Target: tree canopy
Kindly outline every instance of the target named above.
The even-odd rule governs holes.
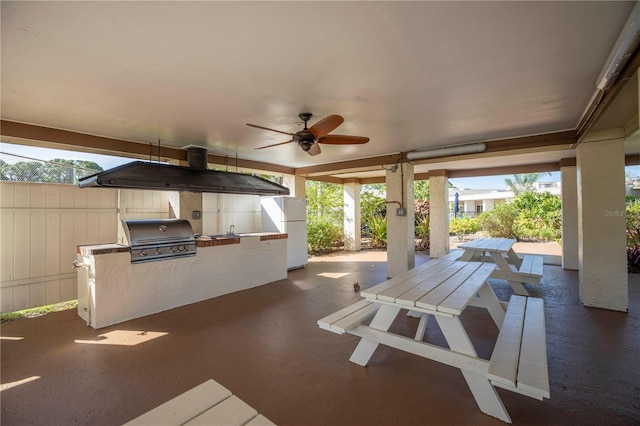
[[[0,159],[0,180],[11,181],[39,182],[50,183],[76,184],[80,178],[102,171],[102,167],[93,161],[75,160],[70,160],[58,158],[46,162],[32,161],[20,161],[12,164]]]

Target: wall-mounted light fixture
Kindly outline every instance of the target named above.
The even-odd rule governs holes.
[[[431,149],[412,151],[407,153],[407,160],[413,160],[431,158],[465,154],[478,153],[486,151],[486,143],[472,143],[474,144],[469,144],[453,146],[439,147]]]

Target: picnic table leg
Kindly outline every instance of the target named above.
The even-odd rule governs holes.
[[[493,260],[496,264],[499,269],[505,271],[513,271],[513,270],[505,258],[501,253],[493,252],[492,251],[491,256]],[[529,296],[529,294],[522,284],[522,282],[512,281],[508,281],[508,282],[516,294],[524,296]]]
[[[420,319],[414,339],[420,341],[424,338],[424,334],[426,330],[426,327],[429,315],[421,312],[410,310],[407,312],[407,316],[413,318],[418,318]]]
[[[388,305],[381,305],[373,319],[368,327],[387,332],[391,325],[398,314],[401,308]],[[365,367],[373,354],[379,343],[373,340],[362,338],[350,358],[350,361]]]
[[[478,293],[484,306],[488,311],[498,328],[501,329],[505,316],[506,311],[504,307],[497,297],[492,289],[486,281],[485,284],[479,289]]]
[[[477,260],[482,253],[479,254],[477,251],[469,249],[465,249],[465,250],[461,256],[458,260],[461,261],[466,261]]]
[[[461,369],[461,371],[476,401],[480,410],[484,413],[499,419],[507,423],[511,423],[511,419],[504,406],[497,392],[486,377],[486,372],[484,373]],[[437,321],[451,350],[477,357],[477,354],[469,338],[462,325],[458,316],[451,318],[436,316]]]
[[[523,260],[517,255],[513,249],[511,249],[507,252],[507,256],[511,264],[515,266],[519,269]]]

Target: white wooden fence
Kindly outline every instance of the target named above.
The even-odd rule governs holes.
[[[2,181],[0,187],[0,311],[4,313],[76,299],[77,295],[76,273],[71,266],[76,257],[77,245],[113,243],[117,242],[119,219],[143,219],[176,217],[171,206],[179,193],[166,191],[123,190],[98,188],[80,189],[74,185],[15,182]],[[249,195],[214,194],[203,194],[203,231],[207,234],[225,233],[231,224],[235,225],[236,232],[254,232],[260,230],[260,197]]]

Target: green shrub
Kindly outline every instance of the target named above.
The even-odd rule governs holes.
[[[465,235],[476,233],[482,229],[482,226],[477,218],[470,218],[465,216],[461,218],[455,218],[450,221],[449,228],[449,232],[457,235],[461,241]]]
[[[321,217],[319,218],[309,218],[307,225],[307,237],[309,252],[314,253],[324,252],[328,250],[341,242],[343,238],[343,232],[342,223],[337,223],[330,219]]]
[[[482,227],[491,237],[508,238],[518,239],[519,234],[518,230],[519,218],[519,212],[512,203],[502,203],[497,205],[491,210],[483,213],[477,218]]]
[[[561,239],[561,201],[559,197],[547,192],[542,193],[530,192],[523,192],[514,198],[511,202],[499,204],[492,210],[484,213],[478,217],[483,228],[493,237],[548,241]]]
[[[415,233],[416,237],[420,240],[418,243],[417,248],[421,250],[426,250],[430,248],[430,215],[424,216],[416,216],[416,222]]]
[[[371,238],[373,245],[378,246],[385,247],[387,242],[387,222],[386,218],[380,215],[372,217],[369,223],[369,235]]]
[[[629,199],[626,204],[626,223],[627,245],[628,248],[640,247],[640,199]]]
[[[369,191],[361,192],[360,206],[361,216],[361,230],[363,236],[371,236],[371,222],[376,217],[386,217],[387,204],[384,198]]]

